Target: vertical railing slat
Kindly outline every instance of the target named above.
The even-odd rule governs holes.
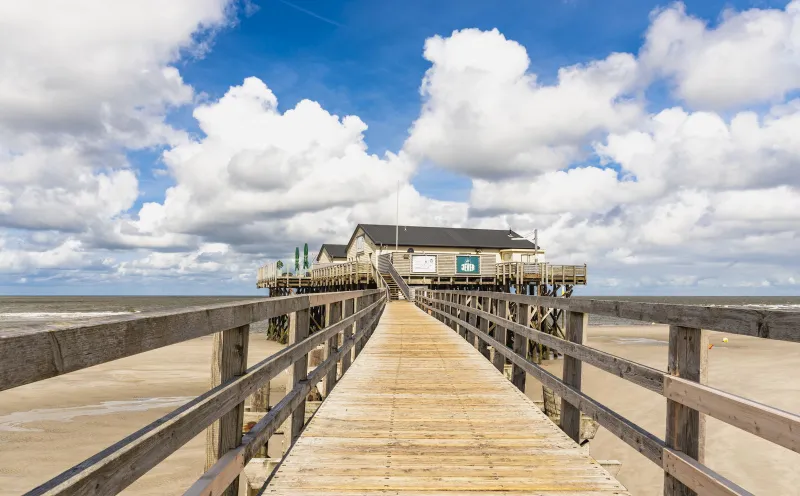
[[[576,442],[580,444],[581,412],[574,406],[562,398],[561,405],[561,429]],[[588,314],[570,311],[567,315],[566,340],[580,344],[585,344],[588,325]],[[563,382],[577,390],[581,390],[582,362],[578,359],[565,355],[563,365]]]
[[[290,315],[289,338],[289,345],[294,344],[302,341],[309,336],[310,328],[310,308],[306,308],[298,311]],[[304,424],[306,403],[304,399],[294,411],[287,422],[287,427],[284,435],[285,437],[284,449],[288,451],[299,436]],[[297,360],[289,369],[289,377],[286,390],[287,394],[295,388],[299,383],[307,378],[308,366],[308,355],[304,355]]]
[[[246,372],[249,335],[249,324],[219,332],[214,334],[211,367],[211,388],[216,387]],[[240,403],[211,425],[206,431],[206,470],[213,466],[225,453],[235,448],[241,443],[244,412],[244,403]],[[238,478],[226,489],[225,496],[238,496],[239,484]]]
[[[513,364],[511,381],[520,391],[525,392],[526,374],[522,368],[515,364]],[[513,342],[513,350],[515,354],[527,359],[528,340],[519,334],[514,333]],[[530,305],[517,302],[517,323],[528,326],[530,322],[530,315],[531,309]]]
[[[707,332],[700,329],[678,326],[670,326],[669,331],[668,374],[705,385],[707,378],[707,363],[708,345]],[[704,462],[705,426],[705,416],[697,411],[672,400],[667,399],[666,433],[665,440],[666,446],[682,452],[686,455],[702,463]],[[665,473],[664,484],[664,496],[696,496],[695,492],[670,475]]]

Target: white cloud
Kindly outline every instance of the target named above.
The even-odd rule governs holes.
[[[191,0],[124,2],[105,2],[101,0],[83,0],[68,2],[33,1],[0,3],[0,182],[0,225],[36,229],[57,229],[79,233],[107,222],[130,208],[138,195],[138,183],[125,158],[125,150],[185,141],[185,133],[165,124],[165,114],[170,108],[192,102],[194,89],[185,84],[174,65],[183,52],[202,53],[212,31],[228,23],[229,0]]]
[[[560,169],[583,156],[582,147],[605,132],[623,130],[638,121],[641,113],[641,104],[626,97],[636,82],[638,73],[637,61],[629,54],[614,53],[603,60],[559,69],[557,83],[553,85],[539,84],[536,74],[527,72],[530,61],[524,47],[506,38],[496,30],[465,29],[445,38],[435,36],[426,40],[424,56],[432,65],[426,73],[421,90],[424,102],[421,114],[412,127],[404,148],[417,159],[429,159],[441,166],[476,177],[485,178],[528,175]]]
[[[800,89],[800,1],[789,2],[784,10],[768,9],[753,9],[741,12],[725,11],[718,26],[709,27],[705,21],[688,15],[683,3],[677,3],[655,15],[646,35],[646,41],[641,54],[643,65],[654,72],[654,76],[665,76],[672,79],[676,95],[694,108],[718,110],[755,103],[777,101],[790,91]]]
[[[164,204],[148,203],[139,211],[139,219],[128,223],[145,235],[165,232],[193,234],[210,241],[240,244],[265,240],[286,242],[282,235],[299,216],[307,216],[337,208],[348,210],[357,206],[373,204],[394,194],[398,181],[405,183],[414,169],[404,156],[389,153],[382,157],[369,153],[362,137],[367,126],[356,116],[338,117],[327,112],[316,102],[302,100],[297,106],[282,113],[277,110],[277,99],[265,84],[257,78],[247,78],[241,86],[232,87],[220,100],[198,107],[194,115],[205,135],[201,140],[180,144],[165,152],[164,161],[177,184],[168,190]],[[324,217],[316,217],[315,228],[325,223]]]

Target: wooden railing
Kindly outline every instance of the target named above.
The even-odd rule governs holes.
[[[561,428],[575,440],[579,441],[581,412],[589,416],[665,471],[665,495],[750,495],[747,491],[704,465],[704,415],[708,415],[800,454],[800,416],[765,405],[707,386],[705,380],[708,345],[705,329],[761,338],[800,342],[800,312],[772,311],[751,309],[559,298],[485,292],[417,290],[415,298],[418,305],[449,325],[476,346],[502,372],[507,358],[512,364],[512,382],[524,392],[527,373],[562,397]],[[669,325],[668,371],[665,372],[585,346],[589,313]],[[666,439],[660,439],[581,391],[581,369],[583,362],[667,397]],[[558,379],[528,357],[528,340],[564,354],[563,379]],[[536,330],[537,317],[553,307],[567,311],[566,340]],[[495,325],[493,333],[489,331],[490,322]]]
[[[526,277],[537,276],[543,283],[554,284],[572,284],[579,281],[585,283],[587,278],[587,265],[555,265],[544,263],[506,262],[501,262],[496,264],[495,268],[496,276],[503,281],[509,279],[523,281]]]
[[[396,284],[407,300],[411,301],[411,291],[408,285],[395,268],[394,263],[394,253],[387,253],[379,255],[378,264],[378,269],[381,274],[388,274]]]
[[[210,334],[214,334],[212,378],[219,385],[99,453],[27,493],[31,495],[102,495],[119,493],[187,442],[213,424],[212,450],[216,463],[185,493],[195,495],[237,494],[238,477],[246,464],[266,443],[284,421],[290,419],[285,433],[287,446],[291,446],[303,427],[306,396],[317,383],[324,380],[326,393],[338,382],[337,369],[340,361],[343,375],[375,328],[386,303],[385,293],[381,289],[270,298],[113,319],[94,324],[21,333],[0,332],[0,391],[12,388]],[[246,362],[250,324],[284,315],[290,315],[290,341],[286,348],[248,368]],[[242,437],[244,400],[288,367],[291,371],[291,383],[286,396]],[[325,305],[326,327],[310,336],[310,309]],[[326,359],[312,370],[308,370],[309,351],[325,343]]]

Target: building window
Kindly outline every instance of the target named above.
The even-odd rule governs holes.
[[[364,252],[364,236],[362,235],[363,236],[358,236],[356,239],[356,249],[357,253],[361,253]]]

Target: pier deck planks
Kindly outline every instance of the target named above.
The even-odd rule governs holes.
[[[405,301],[388,304],[378,328],[359,357],[315,415],[267,487],[265,495],[335,495],[408,494],[431,496],[447,492],[468,492],[474,496],[502,491],[507,495],[629,495],[626,489],[583,451],[473,347],[446,326]]]

